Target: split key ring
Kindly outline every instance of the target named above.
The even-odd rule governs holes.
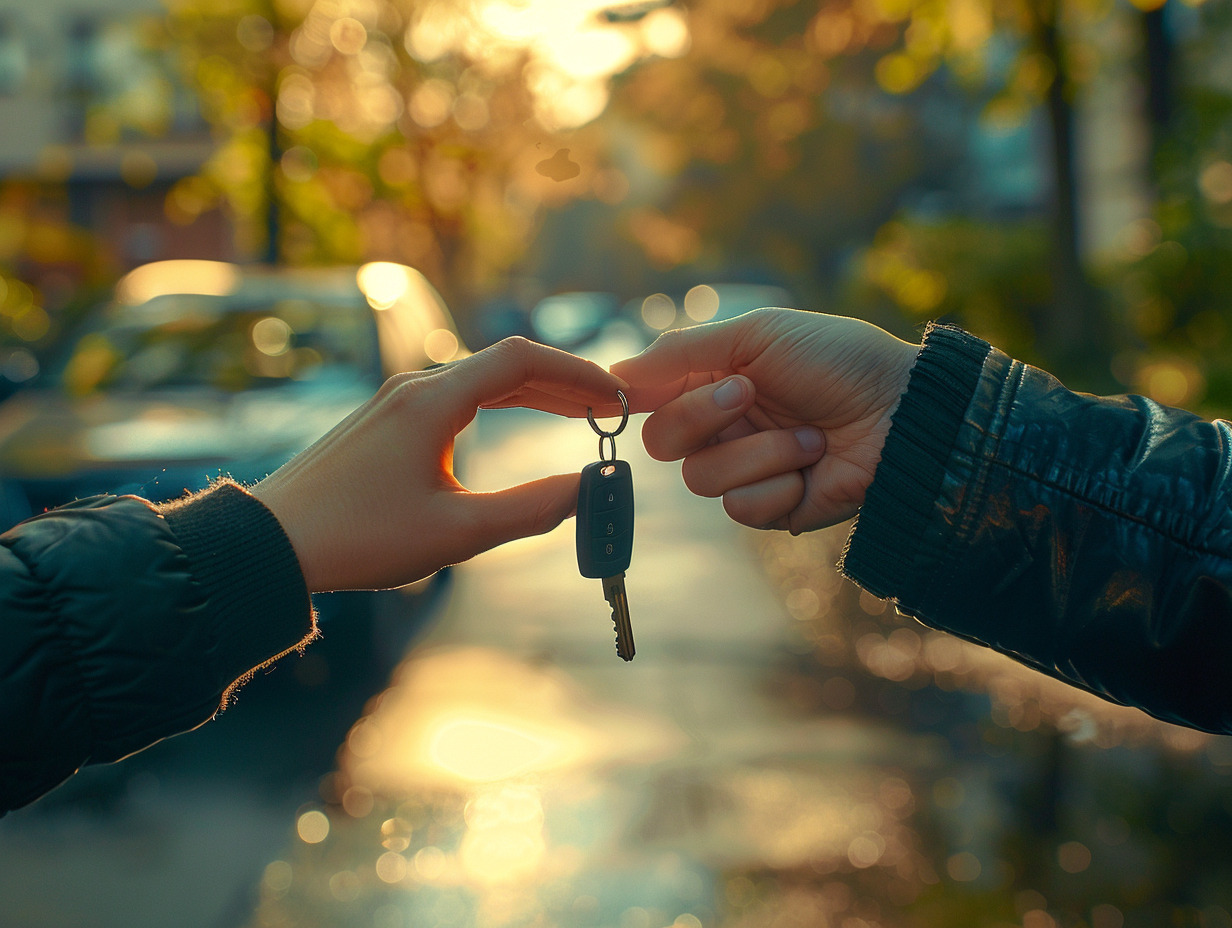
[[[627,425],[629,414],[628,400],[622,390],[616,390],[617,394],[621,402],[622,408],[622,416],[621,421],[617,428],[611,431],[607,431],[600,428],[595,420],[592,407],[587,408],[587,418],[591,427],[599,437],[599,454],[600,460],[608,460],[604,454],[604,441],[610,442],[611,460],[616,460],[615,437],[621,433]]]

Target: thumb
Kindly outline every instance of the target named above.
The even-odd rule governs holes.
[[[549,532],[575,513],[580,476],[575,473],[548,477],[494,492],[466,494],[462,524],[474,527],[469,546],[473,555],[515,539]]]

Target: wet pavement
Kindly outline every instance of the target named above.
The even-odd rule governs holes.
[[[626,928],[711,925],[730,908],[728,872],[834,865],[907,862],[909,855],[898,819],[912,804],[908,785],[885,771],[940,763],[936,739],[847,715],[802,713],[783,699],[775,678],[792,655],[812,650],[766,576],[754,534],[727,520],[718,501],[693,498],[682,486],[678,466],[653,462],[641,451],[636,416],[618,449],[633,467],[638,511],[634,559],[626,581],[638,654],[628,665],[614,654],[612,622],[598,582],[577,575],[571,525],[543,537],[514,543],[457,569],[445,614],[397,670],[394,681],[353,728],[324,801],[300,811],[297,837],[267,872],[252,925],[608,925]],[[545,446],[556,461],[580,468],[598,452],[588,425],[515,412],[482,417],[465,480],[483,490],[539,475]]]
[[[848,527],[797,537],[747,530],[728,521],[718,502],[689,496],[675,466],[650,461],[640,449],[635,421],[618,447],[633,468],[638,504],[635,555],[626,580],[638,655],[627,665],[614,654],[613,630],[599,584],[576,575],[571,527],[505,547],[457,569],[445,612],[348,734],[335,774],[322,782],[321,797],[298,808],[294,833],[263,873],[247,928],[353,926],[380,928],[949,928],[956,925],[992,928],[1141,928],[1163,924],[1232,928],[1232,751],[1229,740],[1178,729],[1096,700],[981,648],[924,628],[839,578],[834,568]],[[518,412],[480,417],[465,480],[483,490],[540,475],[546,448],[561,467],[580,467],[594,458],[596,441],[584,425]]]

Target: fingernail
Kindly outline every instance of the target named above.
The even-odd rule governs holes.
[[[821,433],[818,430],[810,428],[800,428],[795,431],[796,437],[801,447],[805,452],[814,453],[821,450],[823,446],[823,441]]]
[[[722,409],[728,410],[733,409],[740,405],[744,397],[744,387],[742,382],[733,377],[714,391],[713,398],[716,404]]]

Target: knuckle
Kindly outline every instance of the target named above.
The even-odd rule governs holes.
[[[397,411],[409,414],[420,403],[425,387],[424,379],[412,375],[400,374],[391,377],[385,381],[378,395],[383,403],[390,406]]]
[[[509,355],[515,358],[524,358],[530,355],[536,347],[534,342],[520,335],[513,335],[502,339],[493,346],[493,350],[499,353]]]
[[[408,372],[401,372],[392,375],[385,380],[378,391],[378,395],[386,395],[398,391],[401,387],[415,379],[413,375]]]
[[[679,328],[666,330],[658,335],[648,350],[661,351],[665,349],[669,350],[678,344],[682,344],[686,336],[686,330]]]

